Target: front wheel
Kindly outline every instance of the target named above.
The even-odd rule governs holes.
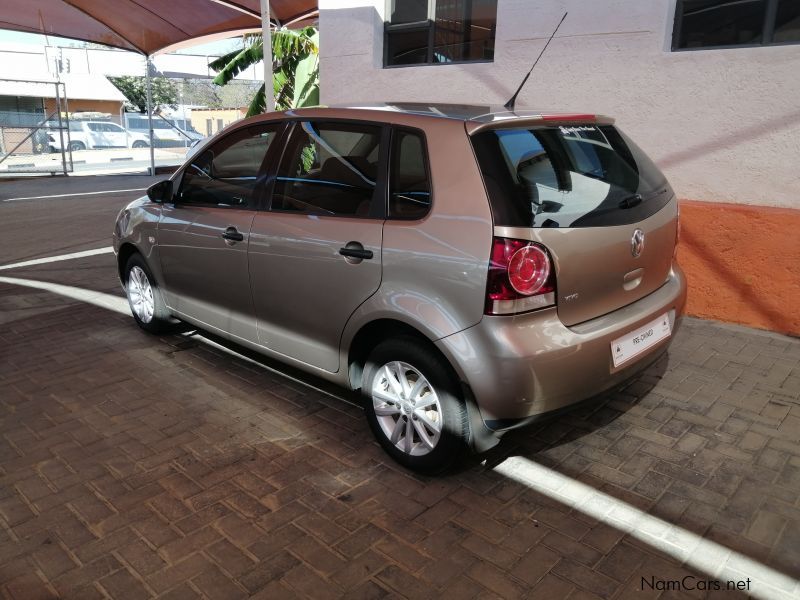
[[[125,270],[125,288],[128,301],[134,319],[141,328],[149,332],[154,333],[165,331],[170,324],[170,317],[160,291],[144,259],[138,254],[133,254],[128,260]]]
[[[441,472],[454,464],[466,449],[469,433],[466,407],[458,391],[458,385],[443,358],[431,348],[415,339],[406,337],[382,342],[372,351],[364,370],[362,392],[366,397],[366,414],[374,434],[386,452],[398,462],[413,470],[425,473]]]

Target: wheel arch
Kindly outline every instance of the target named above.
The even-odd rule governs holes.
[[[353,337],[349,345],[347,355],[348,380],[351,388],[355,390],[360,389],[363,370],[370,353],[380,342],[392,337],[412,337],[434,350],[448,366],[458,381],[458,377],[447,359],[429,338],[419,330],[408,324],[398,320],[387,318],[380,318],[364,324]]]
[[[413,326],[398,320],[387,318],[380,318],[364,324],[353,337],[347,350],[348,383],[353,390],[360,389],[364,369],[369,355],[380,342],[391,337],[412,337],[432,350],[440,359],[462,391],[462,399],[466,406],[470,427],[468,444],[476,451],[483,452],[499,443],[500,436],[490,431],[483,421],[478,404],[468,383],[460,376],[450,360],[430,338]]]
[[[117,261],[118,273],[120,281],[125,285],[125,267],[130,257],[137,253],[141,254],[138,248],[132,243],[126,242],[120,246],[117,256]]]

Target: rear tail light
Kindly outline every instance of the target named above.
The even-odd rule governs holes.
[[[543,246],[527,240],[494,237],[488,275],[485,309],[486,315],[505,315],[521,313],[553,305],[555,301],[555,278],[551,260],[547,251]]]

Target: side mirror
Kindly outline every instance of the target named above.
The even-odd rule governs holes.
[[[155,203],[172,202],[173,192],[173,184],[171,180],[164,180],[151,185],[147,190],[147,195],[150,200]]]

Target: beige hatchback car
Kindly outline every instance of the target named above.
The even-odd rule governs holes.
[[[666,350],[685,310],[686,282],[674,259],[678,230],[678,203],[666,179],[641,150],[605,117],[459,106],[398,104],[361,107],[308,109],[248,118],[207,141],[171,179],[158,183],[120,212],[113,235],[120,276],[137,324],[153,332],[178,319],[364,394],[369,424],[384,450],[405,466],[428,473],[448,467],[466,448],[482,452],[495,444],[503,432],[607,390],[641,372]]]

